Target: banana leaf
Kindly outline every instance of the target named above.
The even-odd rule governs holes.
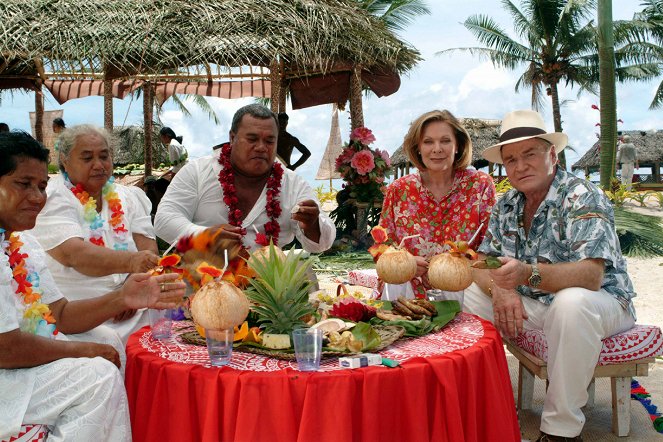
[[[395,325],[405,327],[405,336],[417,337],[425,335],[432,332],[438,331],[454,318],[460,311],[460,305],[458,301],[431,301],[436,307],[438,314],[431,318],[425,318],[418,320],[385,321],[376,317],[372,318],[370,323],[376,325]],[[382,309],[391,310],[391,302],[387,301],[383,301]]]

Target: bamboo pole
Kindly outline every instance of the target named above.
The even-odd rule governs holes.
[[[351,73],[350,84],[350,103],[351,125],[352,129],[365,126],[364,125],[362,99],[361,66],[354,66]]]
[[[144,172],[145,176],[150,176],[152,173],[152,138],[153,102],[152,83],[148,81],[143,84],[143,102],[144,124],[144,161],[145,165]]]
[[[43,134],[44,105],[44,102],[42,86],[42,81],[37,79],[36,85],[37,87],[35,93],[35,139],[41,143],[44,141]]]

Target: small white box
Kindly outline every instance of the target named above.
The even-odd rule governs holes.
[[[381,365],[382,361],[381,355],[377,354],[364,353],[353,356],[347,357],[339,357],[339,366],[343,368],[358,368],[368,366],[377,365]]]

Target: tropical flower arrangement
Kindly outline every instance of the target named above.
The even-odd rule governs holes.
[[[377,139],[368,128],[361,127],[353,130],[350,136],[350,141],[336,160],[335,167],[345,182],[343,187],[349,191],[350,197],[355,199],[359,202],[371,202],[377,200],[382,200],[385,177],[388,173],[391,166],[388,151],[378,149],[372,149],[368,146]]]

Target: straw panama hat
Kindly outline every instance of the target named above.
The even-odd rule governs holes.
[[[499,138],[500,142],[485,149],[482,153],[483,158],[493,163],[502,164],[501,147],[505,145],[533,138],[541,138],[553,144],[557,153],[563,150],[566,146],[568,142],[568,136],[560,132],[554,132],[550,133],[546,131],[545,124],[542,117],[538,112],[530,110],[518,110],[506,114],[502,120],[501,131]]]

